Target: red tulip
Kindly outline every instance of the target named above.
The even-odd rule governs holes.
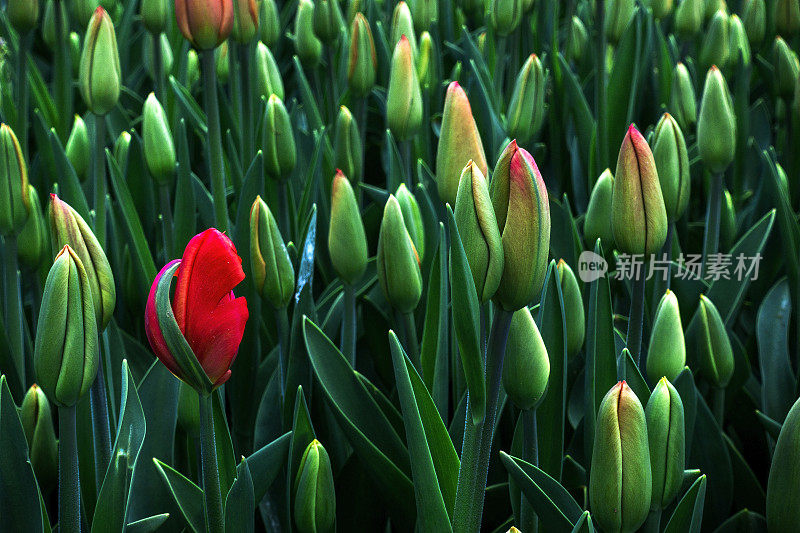
[[[207,50],[214,49],[227,39],[233,28],[234,17],[232,0],[175,0],[175,10],[178,27],[185,38],[191,42],[194,47],[200,50]]]
[[[235,359],[248,317],[247,303],[244,297],[235,298],[232,289],[245,278],[241,261],[232,242],[226,235],[213,228],[194,236],[186,247],[182,259],[170,262],[159,273],[152,284],[145,312],[145,328],[150,345],[157,356],[168,369],[179,378],[194,386],[178,364],[162,333],[156,306],[156,290],[163,275],[179,261],[180,265],[175,271],[176,284],[172,307],[177,324],[200,365],[215,388],[227,381],[231,374],[230,367]]]

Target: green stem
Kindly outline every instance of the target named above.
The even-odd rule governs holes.
[[[78,461],[76,421],[76,406],[59,407],[59,444],[58,448],[59,464],[58,513],[59,533],[80,533],[80,491]]]
[[[97,376],[90,389],[90,402],[92,422],[94,437],[94,455],[95,477],[98,490],[102,486],[111,456],[111,443],[104,370],[103,357],[98,360],[98,371]]]
[[[286,390],[286,378],[288,363],[289,333],[288,311],[286,307],[275,310],[275,315],[276,327],[278,335],[279,376],[280,380],[280,388],[281,398],[284,398]]]
[[[412,310],[412,312],[402,314],[402,319],[404,324],[405,336],[405,349],[410,359],[419,372],[421,369],[421,365],[418,340],[414,315]]]
[[[723,179],[723,173],[714,173],[712,176],[712,182],[708,205],[702,255],[702,270],[704,278],[707,270],[707,259],[709,255],[717,253],[719,246],[719,241],[721,210]]]
[[[220,125],[218,96],[217,91],[216,66],[214,50],[206,50],[201,52],[201,65],[203,84],[204,105],[207,116],[207,132],[208,148],[210,152],[210,174],[215,216],[215,224],[220,231],[229,233],[226,193],[226,183]]]
[[[200,439],[204,501],[206,528],[209,533],[224,533],[224,518],[215,440],[214,433],[212,396],[199,395]]]
[[[157,98],[162,105],[166,106],[166,101],[164,92],[165,86],[163,63],[163,52],[161,44],[161,34],[151,34],[153,55],[153,80],[154,92]]]
[[[65,0],[55,0],[54,5],[56,37],[57,41],[55,45],[54,86],[53,90],[55,107],[59,112],[59,137],[65,142],[70,123],[73,117],[72,110],[72,69],[67,27],[67,21],[63,18],[62,5]]]
[[[639,368],[644,375],[644,361],[641,355],[642,334],[644,313],[645,293],[645,275],[638,273],[632,281],[632,291],[630,313],[626,341],[626,345],[634,361],[638,361]]]
[[[93,161],[94,169],[94,199],[95,221],[95,234],[101,246],[105,248],[106,226],[106,207],[105,203],[106,193],[105,158],[105,115],[95,115],[95,149]]]
[[[24,35],[19,35],[16,77],[16,94],[18,106],[17,136],[21,146],[25,159],[28,160],[28,123],[29,101],[30,94],[27,77],[28,77],[27,71],[28,53],[31,44],[32,34],[33,33],[29,32]]]
[[[606,133],[606,74],[605,51],[606,47],[605,22],[605,0],[597,0],[595,6],[595,16],[597,36],[597,41],[595,63],[596,72],[595,81],[595,113],[597,120],[596,165],[597,170],[605,168],[607,160]]]
[[[4,312],[9,344],[19,378],[19,383],[24,392],[26,383],[25,377],[26,373],[24,352],[23,321],[23,310],[21,296],[20,279],[18,275],[18,264],[17,241],[15,235],[9,235],[5,237],[4,259],[4,273],[5,277],[4,284],[5,289],[4,300]]]
[[[253,119],[254,119],[253,104],[253,86],[251,76],[251,71],[253,56],[253,47],[250,43],[238,45],[240,72],[240,83],[242,94],[242,115],[241,119],[242,139],[242,155],[243,169],[246,173],[255,154],[255,137]]]
[[[288,197],[288,189],[286,180],[279,180],[277,183],[277,191],[279,206],[280,228],[282,235],[287,242],[291,240],[293,234],[291,226]]]
[[[522,410],[523,442],[522,459],[538,467],[537,419],[535,408]],[[538,522],[537,517],[531,504],[526,497],[522,493],[520,504],[520,531],[535,533],[538,529]]]
[[[722,431],[724,421],[725,401],[725,389],[720,387],[716,387],[713,389],[714,399],[714,415],[717,422]]]
[[[496,35],[495,38],[495,54],[494,75],[496,103],[496,108],[498,112],[503,108],[503,79],[505,59],[505,52],[507,37]]]
[[[339,100],[336,71],[334,63],[335,57],[333,46],[334,42],[325,46],[326,50],[326,54],[328,74],[328,79],[330,84],[329,105],[329,119],[328,121],[331,125],[335,122],[337,114],[337,105]]]
[[[353,368],[355,368],[356,362],[356,330],[357,326],[356,311],[356,300],[355,287],[345,282],[343,292],[343,305],[344,311],[342,321],[341,344],[342,353],[348,360]]]
[[[668,225],[668,230],[667,237],[663,251],[662,255],[666,255],[666,259],[670,262],[669,269],[667,273],[666,284],[665,290],[669,290],[671,286],[671,271],[672,267],[671,263],[673,243],[675,235],[675,223],[671,221]]]
[[[403,182],[413,194],[413,175],[412,152],[412,140],[401,141],[400,146],[401,154],[404,171]]]
[[[469,393],[467,392],[465,427],[462,444],[462,450],[456,496],[453,514],[453,531],[457,533],[465,533],[470,531],[470,526],[475,504],[473,496],[477,475],[477,460],[482,424],[478,425],[474,424],[470,415],[470,402]]]
[[[364,98],[360,98],[356,100],[358,126],[361,146],[361,176],[358,176],[358,181],[362,180],[363,176],[366,151],[366,137],[368,113],[368,103],[366,95]],[[362,204],[362,188],[358,186],[356,191],[359,208]]]
[[[172,259],[174,252],[174,232],[172,212],[170,199],[169,188],[166,184],[159,185],[159,197],[161,212],[163,219],[163,232],[166,260]]]

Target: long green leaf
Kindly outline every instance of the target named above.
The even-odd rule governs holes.
[[[187,525],[196,533],[201,533],[205,531],[205,522],[203,506],[203,490],[198,486],[175,469],[153,457],[154,464],[171,495],[181,512]]]
[[[699,533],[701,529],[706,490],[706,475],[703,475],[697,479],[680,501],[674,511],[664,531],[666,533]]]
[[[759,307],[756,323],[756,329],[762,385],[761,389],[762,411],[772,419],[782,422],[795,400],[795,380],[789,356],[788,336],[792,311],[790,288],[787,279],[783,278],[769,290]]]
[[[252,532],[254,528],[255,505],[253,480],[248,465],[247,460],[243,458],[237,470],[237,477],[230,489],[227,495],[225,506],[225,530],[231,532]]]

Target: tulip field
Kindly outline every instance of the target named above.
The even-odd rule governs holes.
[[[800,526],[800,0],[0,0],[0,533],[274,532],[565,533],[792,533]]]

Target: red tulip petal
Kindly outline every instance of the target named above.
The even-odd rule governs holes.
[[[241,342],[248,317],[248,312],[245,298],[240,297],[233,299],[225,298],[223,302],[210,313],[199,319],[196,324],[198,328],[203,331],[202,337],[188,339],[201,365],[211,381],[215,383],[221,378],[230,367],[235,359]]]
[[[181,260],[176,259],[165,265],[157,275],[152,283],[147,302],[145,312],[145,326],[146,334],[153,352],[172,373],[180,378],[181,373],[178,365],[169,351],[162,334],[158,318],[156,311],[155,298],[156,291],[159,283],[166,270]]]

